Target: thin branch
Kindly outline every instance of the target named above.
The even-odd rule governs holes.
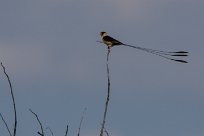
[[[35,113],[30,109],[29,110],[30,112],[35,115],[36,118],[41,128],[41,132],[37,132],[39,135],[44,136],[44,132],[42,124],[39,119],[37,114]]]
[[[17,116],[16,107],[15,100],[13,92],[13,90],[12,86],[11,81],[8,74],[7,73],[5,68],[2,62],[1,61],[1,66],[3,69],[3,71],[7,78],[9,84],[11,96],[12,96],[13,107],[14,111],[14,123],[13,136],[16,136],[17,122]]]
[[[48,129],[50,132],[52,136],[54,136],[54,134],[51,128],[49,127],[45,128]]]
[[[109,62],[109,58],[110,52],[111,51],[110,47],[108,47],[107,58],[107,64],[106,62],[107,71],[108,85],[108,91],[106,99],[105,108],[103,118],[102,125],[100,133],[100,136],[103,136],[104,126],[105,128],[106,117],[108,109],[108,107],[110,96],[110,78],[109,65],[108,66]]]
[[[111,49],[112,48],[108,47],[107,58],[107,69],[110,69],[108,68],[109,58]],[[108,76],[109,74],[109,70],[107,70],[108,72]]]
[[[40,135],[41,136],[45,136],[39,132],[36,133]]]
[[[82,114],[79,127],[78,130],[77,136],[80,136],[80,132],[82,123],[84,118],[84,115],[87,109],[88,108],[85,108]]]
[[[108,131],[104,128],[104,132],[105,132],[107,136],[109,136],[109,135]]]
[[[67,124],[66,129],[65,136],[69,135],[68,134],[68,126]]]
[[[0,114],[1,118],[5,125],[8,132],[10,136],[12,136],[11,131],[9,129],[8,125],[3,117],[1,113]]]
[[[109,136],[109,134],[105,127],[104,126],[104,131],[106,134],[106,136]],[[102,125],[102,124],[101,123],[101,125]]]

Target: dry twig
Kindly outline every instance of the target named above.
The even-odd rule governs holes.
[[[17,116],[16,107],[15,100],[13,92],[13,90],[12,86],[11,81],[8,74],[7,73],[5,68],[2,62],[1,61],[1,66],[3,69],[3,71],[7,78],[9,84],[11,96],[12,96],[13,107],[14,111],[14,123],[13,136],[16,136],[17,124]],[[1,116],[2,120],[4,120],[4,124],[5,124],[10,135],[12,135],[8,127],[8,126],[5,121],[3,118],[2,114]]]
[[[104,128],[104,132],[105,132],[107,136],[109,136],[109,135],[108,131]]]
[[[30,109],[29,110],[30,112],[35,115],[36,118],[41,128],[41,132],[38,131],[37,133],[42,136],[44,136],[44,132],[42,124],[39,119],[37,114],[35,113]]]
[[[10,136],[12,136],[12,135],[9,129],[8,125],[3,117],[1,113],[0,114],[1,118],[5,125],[8,132]]]
[[[80,132],[82,123],[84,118],[84,115],[87,109],[88,108],[85,108],[82,114],[79,127],[78,130],[77,136],[80,136]]]
[[[68,126],[67,124],[66,129],[65,136],[69,135],[68,134]]]
[[[54,136],[54,134],[51,128],[49,127],[45,128],[48,129],[50,132],[52,136]]]
[[[102,125],[100,133],[100,136],[103,136],[104,126],[105,128],[106,117],[108,109],[108,107],[110,96],[110,79],[109,64],[109,57],[111,49],[112,48],[108,47],[107,57],[106,68],[107,66],[107,71],[108,85],[108,91],[106,99],[105,108],[103,118]]]

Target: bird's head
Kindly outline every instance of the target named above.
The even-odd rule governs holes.
[[[107,33],[105,32],[101,32],[100,34],[102,37],[107,36]]]

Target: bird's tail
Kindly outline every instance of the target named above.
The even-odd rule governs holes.
[[[180,59],[176,59],[171,57],[177,57],[175,56],[179,57],[183,57],[188,56],[188,52],[184,51],[169,52],[165,51],[159,50],[150,49],[137,46],[128,45],[126,44],[121,44],[125,46],[134,48],[140,50],[153,54],[154,54],[163,58],[168,59],[170,60],[179,62],[184,63],[188,63],[187,61]]]

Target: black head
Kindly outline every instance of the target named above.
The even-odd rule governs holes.
[[[105,32],[101,32],[100,35],[103,36],[107,35],[107,33]]]

